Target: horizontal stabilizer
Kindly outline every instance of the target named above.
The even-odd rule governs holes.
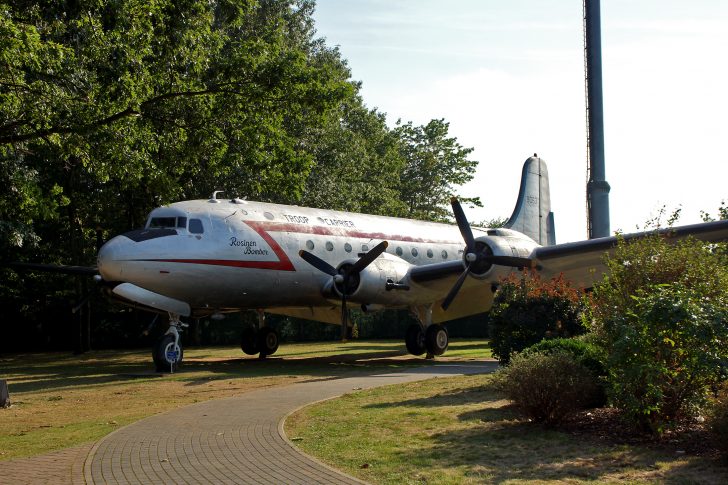
[[[113,293],[123,298],[143,305],[149,307],[183,316],[189,316],[191,312],[190,306],[185,302],[168,297],[145,289],[130,283],[121,283],[113,289]]]

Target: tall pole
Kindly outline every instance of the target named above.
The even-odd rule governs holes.
[[[606,180],[605,169],[602,85],[601,44],[600,17],[600,0],[584,0],[584,20],[587,109],[588,139],[587,137],[588,155],[587,208],[588,212],[588,235],[590,239],[610,236],[609,196],[610,186]]]

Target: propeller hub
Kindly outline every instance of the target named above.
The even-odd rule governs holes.
[[[471,263],[475,262],[477,259],[477,254],[471,252],[466,254],[465,257],[466,262]]]

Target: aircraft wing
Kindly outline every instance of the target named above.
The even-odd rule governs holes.
[[[539,247],[534,250],[530,257],[536,261],[536,267],[540,269],[544,277],[552,277],[562,273],[567,280],[571,281],[574,286],[586,288],[592,287],[595,282],[600,280],[605,270],[604,261],[605,254],[613,252],[618,242],[619,238],[615,236],[549,246]],[[717,221],[676,227],[658,230],[657,233],[664,237],[675,240],[683,239],[689,236],[708,242],[728,241],[728,220]],[[619,236],[624,240],[629,241],[656,233],[652,232],[635,233]]]

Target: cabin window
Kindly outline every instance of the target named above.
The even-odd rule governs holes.
[[[344,248],[347,253],[350,253],[352,251],[352,247],[351,244],[347,243],[345,243]]]
[[[397,247],[395,253],[396,251],[397,256],[400,256],[400,258],[403,254],[403,249],[401,247]]]
[[[173,228],[177,227],[176,217],[155,217],[150,220],[149,228]]]
[[[334,247],[333,243],[329,241],[328,240],[325,244],[325,247],[327,251],[333,251]]]
[[[315,246],[312,240],[308,240],[307,242],[306,240],[306,246],[308,250],[313,250]]]
[[[418,250],[416,248],[412,248],[411,251],[411,253],[413,257],[417,257],[418,255]]]
[[[266,211],[265,213],[264,211],[264,215],[267,219],[272,220],[274,219],[274,215],[270,212]]]
[[[427,251],[427,257],[429,258],[433,258],[434,256],[433,250],[429,249]]]
[[[364,253],[369,251],[369,249],[368,245],[364,244],[362,244],[361,249],[363,253],[364,251]]]
[[[190,219],[189,224],[189,232],[193,234],[201,234],[205,231],[202,224],[202,220],[193,218],[194,219]]]
[[[442,251],[441,255],[443,259],[447,259],[448,255],[447,251],[446,250],[442,250]]]

